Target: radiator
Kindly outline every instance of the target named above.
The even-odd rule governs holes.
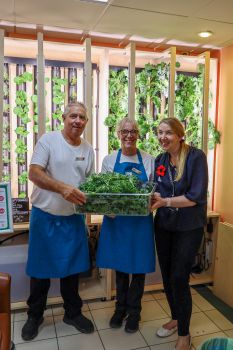
[[[216,254],[215,262],[214,277],[214,282],[213,293],[223,301],[230,306],[233,307],[233,225],[226,222],[218,224],[219,225]]]

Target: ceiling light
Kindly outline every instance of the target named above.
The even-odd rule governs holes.
[[[206,38],[211,36],[212,34],[213,36],[213,32],[209,31],[202,31],[204,32],[199,32],[198,35],[203,38]]]
[[[211,45],[202,45],[203,48],[210,49],[220,50],[222,48],[217,46]]]
[[[108,33],[96,32],[91,31],[88,33],[92,36],[97,37],[109,38],[113,39],[117,39],[121,40],[125,38],[126,35],[124,34],[112,34]]]
[[[160,43],[166,39],[164,38],[158,38],[152,39],[139,36],[135,35],[132,35],[129,39],[132,41],[139,42],[154,43]]]
[[[63,33],[78,34],[82,34],[83,32],[83,30],[73,29],[57,27],[49,26],[43,26],[44,31],[59,32]]]
[[[17,23],[16,26],[18,28],[23,28],[32,29],[36,29],[36,25],[35,24],[21,23]]]
[[[171,41],[167,41],[166,44],[172,45],[183,46],[191,47],[195,47],[199,46],[199,43],[186,42],[177,40],[169,40]]]
[[[99,2],[106,3],[109,1],[107,0],[81,0],[79,1],[86,2],[97,2],[98,3]]]
[[[15,26],[15,23],[9,21],[5,21],[1,20],[0,23],[0,25],[5,26]]]

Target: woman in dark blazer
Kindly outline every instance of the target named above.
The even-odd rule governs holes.
[[[161,337],[166,337],[171,335],[178,330],[178,338],[175,350],[188,350],[191,346],[191,338],[189,330],[190,321],[192,310],[192,301],[189,284],[189,277],[194,260],[202,240],[207,217],[207,195],[208,179],[207,160],[204,152],[196,148],[187,145],[184,140],[185,134],[183,126],[179,120],[175,118],[165,118],[160,122],[157,132],[158,139],[162,147],[164,152],[157,157],[155,163],[155,180],[158,184],[156,193],[154,197],[153,210],[157,209],[154,225],[155,229],[155,238],[159,262],[161,269],[165,293],[171,310],[171,320],[167,323],[163,324],[157,331],[157,335]]]

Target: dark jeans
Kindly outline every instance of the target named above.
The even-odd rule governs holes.
[[[141,307],[141,300],[143,295],[144,289],[145,278],[145,274],[132,274],[131,283],[130,281],[129,274],[118,271],[116,271],[116,310],[119,311],[125,312],[126,314],[133,315],[140,317]]]
[[[63,305],[65,310],[66,315],[70,318],[73,318],[81,313],[82,301],[78,293],[79,275],[75,274],[60,279],[60,289],[61,295],[64,301]],[[28,307],[29,305],[28,316],[34,317],[38,319],[43,316],[44,311],[46,308],[47,296],[50,286],[50,279],[43,279],[31,278],[30,283],[30,295],[27,301]]]
[[[185,336],[189,334],[189,328],[192,309],[192,299],[189,284],[189,278],[192,266],[201,243],[204,231],[204,227],[189,231],[175,231],[171,232],[158,228],[155,224],[155,238],[159,262],[163,279],[164,289],[171,311],[172,320],[173,319],[178,321],[178,335]]]

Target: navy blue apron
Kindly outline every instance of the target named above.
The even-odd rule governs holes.
[[[28,260],[26,270],[26,272],[29,276],[37,278],[61,278],[88,270],[90,262],[89,257],[87,236],[84,218],[82,215],[60,216],[47,213],[36,207],[32,207],[30,218],[30,228],[29,243]]]
[[[122,272],[134,274],[139,273],[147,273],[155,271],[155,253],[154,240],[153,219],[152,214],[145,216],[117,216],[114,218],[104,216],[103,222],[98,243],[96,263],[99,268],[107,268],[117,270]],[[142,157],[139,151],[137,149],[137,153],[139,164],[130,162],[126,162],[120,163],[121,151],[119,149],[116,161],[113,171],[122,174],[134,174],[141,180],[144,182],[148,181],[147,175],[142,161]]]

